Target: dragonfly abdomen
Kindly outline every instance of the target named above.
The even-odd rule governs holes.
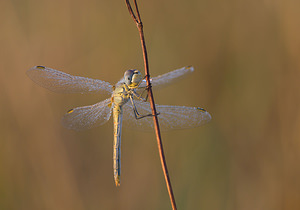
[[[114,129],[114,133],[113,152],[113,164],[114,178],[116,186],[120,186],[121,165],[121,140],[122,120],[122,116],[123,114],[122,107],[118,105],[115,105],[113,109],[113,113]]]

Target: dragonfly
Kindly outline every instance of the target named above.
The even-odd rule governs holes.
[[[62,119],[62,124],[67,128],[75,130],[84,130],[99,126],[107,122],[112,116],[114,128],[113,155],[113,167],[114,179],[116,186],[120,186],[121,164],[121,138],[122,124],[128,128],[145,131],[150,131],[154,129],[152,117],[150,103],[143,96],[148,87],[145,78],[138,70],[132,69],[125,71],[124,76],[114,86],[107,82],[101,80],[75,76],[50,68],[43,66],[35,66],[26,72],[29,78],[39,85],[51,91],[61,93],[96,93],[110,95],[110,97],[93,105],[84,106],[71,109],[66,113]],[[183,129],[197,127],[203,125],[211,120],[211,116],[205,109],[197,107],[176,106],[166,105],[155,105],[156,107],[161,131],[165,131],[177,129]],[[187,66],[150,79],[151,85],[154,90],[171,84],[185,77],[194,71],[193,66]]]

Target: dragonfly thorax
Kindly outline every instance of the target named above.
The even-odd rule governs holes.
[[[126,84],[122,84],[122,85],[117,86],[113,92],[112,97],[113,95],[113,101],[115,105],[120,106],[121,106],[128,102],[130,95],[130,90]]]

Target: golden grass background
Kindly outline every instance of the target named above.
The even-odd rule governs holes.
[[[300,48],[300,1],[294,0],[196,1],[162,1],[138,1],[144,26],[149,56],[151,75],[155,76],[188,65],[196,67],[193,75],[178,83],[154,93],[156,103],[204,107],[211,113],[213,118],[211,123],[199,128],[163,133],[163,138],[169,170],[177,203],[179,209],[277,210],[282,209],[291,210],[300,208],[300,108],[299,86]],[[60,126],[60,118],[69,108],[96,103],[106,97],[95,95],[65,95],[55,94],[36,85],[25,75],[26,70],[36,65],[45,65],[71,74],[100,79],[114,83],[120,79],[124,71],[130,68],[144,69],[138,32],[123,1],[29,0],[0,0],[0,7],[0,192],[0,209],[26,210],[45,209],[81,210],[106,209],[171,209],[160,165],[154,134],[124,130],[122,144],[122,175],[120,189],[114,186],[112,167],[112,123],[85,132],[73,132]]]

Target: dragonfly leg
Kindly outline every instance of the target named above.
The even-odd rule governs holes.
[[[146,94],[146,97],[141,99],[144,100],[142,101],[146,102],[148,98],[148,94]],[[147,93],[148,92],[148,85],[143,91],[141,95],[142,96],[147,89]]]
[[[151,84],[146,86],[147,87],[139,87],[139,86],[142,81],[141,79],[140,83],[139,83],[137,88],[139,89],[142,88],[144,89],[142,93],[140,94],[142,95],[138,95],[136,92],[135,95],[139,100],[144,100],[142,101],[146,102],[148,98],[148,94],[147,93],[145,98],[142,97],[146,90],[148,93],[148,91],[151,86]],[[145,76],[144,76],[143,80],[147,77]],[[151,78],[150,81],[152,80]]]
[[[147,85],[143,91],[141,95],[143,95],[143,94],[147,89],[147,93],[148,91],[152,86],[150,85],[152,84],[148,85]],[[143,97],[142,99],[145,103],[146,102],[148,98],[148,93],[144,99]]]
[[[146,117],[155,116],[151,114],[143,115],[139,114],[136,107],[132,96],[130,96],[130,100],[132,104],[133,107],[133,111],[136,119],[141,119],[145,117]],[[158,115],[161,113],[156,113],[156,115]]]
[[[136,97],[136,98],[145,102],[147,101],[148,95],[147,93],[146,98],[143,98],[142,96],[144,93],[146,89],[140,94],[142,95],[140,95],[134,91],[134,92],[131,93]]]

